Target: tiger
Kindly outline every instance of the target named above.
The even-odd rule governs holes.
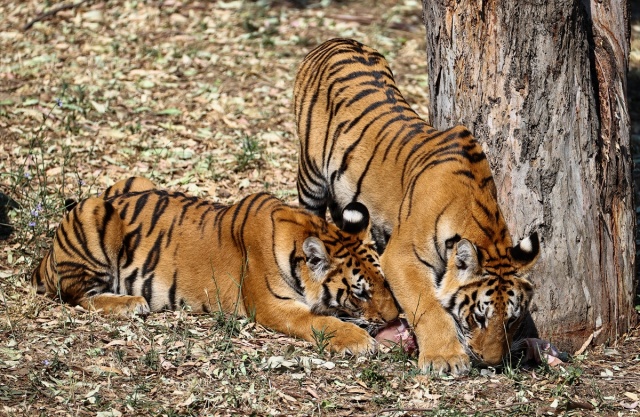
[[[309,52],[299,66],[295,79],[293,104],[299,143],[299,161],[297,177],[298,199],[301,206],[321,217],[328,211],[337,226],[344,223],[343,208],[360,201],[370,210],[372,234],[387,281],[414,331],[419,350],[418,365],[421,372],[460,375],[469,372],[471,364],[497,366],[508,356],[514,335],[527,314],[533,290],[529,275],[538,257],[540,242],[536,231],[514,246],[497,201],[497,191],[488,162],[480,144],[466,127],[457,126],[441,131],[430,126],[414,112],[397,87],[391,70],[383,55],[355,40],[338,38],[326,41]]]
[[[194,313],[224,312],[250,317],[263,326],[314,343],[314,332],[325,332],[329,351],[354,355],[375,352],[378,344],[365,328],[394,320],[400,313],[380,267],[379,258],[368,231],[369,215],[367,208],[359,202],[346,207],[342,214],[345,220],[341,229],[301,208],[288,205],[272,195],[264,192],[249,195],[233,205],[222,205],[178,192],[157,189],[149,179],[133,177],[114,184],[98,197],[92,197],[80,202],[67,213],[56,230],[52,246],[32,273],[31,282],[38,293],[84,309],[122,315],[184,309]]]

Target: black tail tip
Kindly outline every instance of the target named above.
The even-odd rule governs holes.
[[[515,246],[511,250],[511,256],[513,260],[522,263],[527,263],[531,262],[535,260],[539,254],[540,250],[540,244],[538,234],[539,233],[535,232],[528,237],[522,240]]]
[[[357,234],[367,229],[369,225],[370,217],[368,210],[364,204],[357,202],[351,202],[342,210],[342,230],[351,234]]]

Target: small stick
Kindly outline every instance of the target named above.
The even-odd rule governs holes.
[[[379,411],[372,416],[378,416],[383,413],[400,412],[406,413],[407,412],[423,412],[434,411],[436,408],[387,408]],[[497,411],[503,411],[509,408],[524,405],[528,405],[532,403],[528,402],[516,402],[514,403],[508,404],[501,406],[495,407],[488,410],[477,410],[477,412],[485,413]]]
[[[404,413],[411,412],[426,412],[433,411],[436,409],[431,407],[426,407],[428,408],[387,408],[380,410],[371,416],[375,417],[379,416],[384,413],[400,412]]]
[[[63,4],[48,11],[42,13],[29,22],[23,27],[23,31],[27,31],[36,23],[46,19],[55,15],[61,11],[62,11],[76,8],[91,0],[80,0],[79,2],[71,4],[67,3],[68,4]]]

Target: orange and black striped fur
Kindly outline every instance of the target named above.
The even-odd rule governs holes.
[[[470,365],[469,355],[486,364],[497,365],[508,354],[513,337],[527,311],[533,288],[525,275],[535,262],[540,249],[537,233],[514,246],[497,202],[497,192],[488,163],[480,145],[468,130],[459,126],[441,132],[426,124],[411,108],[399,91],[387,62],[380,53],[353,40],[333,39],[322,44],[310,52],[300,66],[294,86],[294,105],[300,144],[298,180],[299,199],[302,206],[323,217],[328,207],[336,225],[343,222],[341,210],[353,202],[361,202],[371,210],[372,230],[385,274],[395,296],[414,328],[419,346],[419,365],[426,371],[465,373]]]
[[[378,256],[367,231],[369,214],[362,204],[348,206],[343,214],[349,219],[342,230],[302,209],[289,206],[267,193],[254,194],[229,207],[177,192],[158,190],[149,180],[131,177],[110,187],[103,196],[82,201],[67,214],[57,229],[52,247],[32,275],[32,284],[42,293],[70,304],[111,313],[144,312],[188,308],[193,312],[221,311],[255,316],[257,323],[312,342],[312,328],[334,334],[329,347],[336,352],[362,353],[375,349],[375,342],[366,331],[355,324],[339,320],[338,315],[374,324],[396,319],[398,310],[380,268]]]

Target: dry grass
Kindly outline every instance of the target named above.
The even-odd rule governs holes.
[[[0,247],[0,415],[65,415],[375,415],[591,415],[637,413],[640,381],[640,337],[636,332],[609,346],[593,349],[561,368],[508,369],[501,373],[474,371],[468,378],[436,379],[416,373],[415,359],[393,350],[372,357],[346,358],[319,354],[311,344],[279,335],[243,319],[176,312],[126,320],[105,317],[52,303],[34,295],[25,278],[50,242],[52,231],[61,217],[64,197],[81,198],[101,191],[114,182],[132,174],[146,176],[160,184],[226,203],[255,191],[269,190],[287,201],[295,202],[296,142],[291,104],[292,85],[297,64],[312,47],[333,36],[353,37],[375,47],[388,57],[402,91],[420,114],[426,115],[428,102],[424,38],[419,1],[373,0],[366,8],[354,2],[314,2],[304,11],[287,2],[124,1],[88,2],[75,9],[65,10],[23,32],[22,27],[42,11],[42,1],[2,1],[0,7],[0,188],[22,204],[22,210],[12,213],[17,232]]]

